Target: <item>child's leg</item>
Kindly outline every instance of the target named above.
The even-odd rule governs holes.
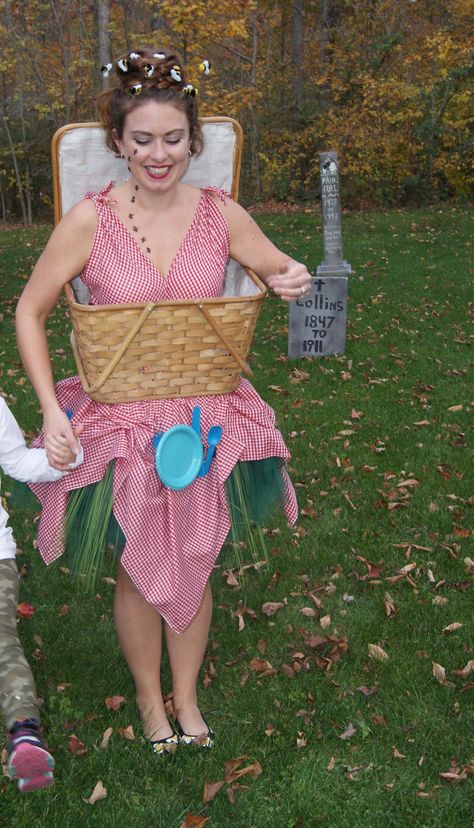
[[[7,729],[11,729],[16,721],[27,719],[39,719],[36,689],[32,673],[24,654],[17,632],[16,613],[19,592],[17,567],[14,559],[0,560],[0,704]]]
[[[36,690],[33,677],[18,637],[16,619],[16,611],[18,600],[18,574],[15,559],[0,560],[0,705],[7,728],[10,732],[8,766],[10,776],[17,779],[20,791],[27,792],[47,787],[53,783],[53,775],[54,761],[39,733],[39,713],[36,700]]]

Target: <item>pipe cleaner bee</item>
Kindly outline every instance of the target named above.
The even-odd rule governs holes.
[[[132,52],[129,54],[129,58],[132,60],[137,60],[140,58],[140,54],[136,52]]]
[[[129,88],[130,93],[134,95],[139,95],[141,92],[142,88],[142,84],[140,83],[136,83]]]
[[[207,60],[203,60],[199,65],[199,71],[205,75],[209,74],[211,70],[211,65],[209,61]]]
[[[183,91],[184,93],[189,95],[192,97],[196,97],[197,93],[197,89],[191,84],[189,83],[183,87]]]
[[[170,71],[170,75],[174,81],[179,82],[183,81],[182,80],[181,73],[181,69],[178,65],[174,65],[171,69]]]
[[[106,64],[101,66],[101,71],[102,75],[106,78],[108,78],[111,70],[112,70],[113,66],[110,62]]]
[[[155,68],[153,65],[148,63],[144,67],[144,73],[146,77],[150,77],[153,75]]]
[[[124,74],[128,73],[128,63],[127,59],[124,58],[117,61],[117,65],[121,73]]]

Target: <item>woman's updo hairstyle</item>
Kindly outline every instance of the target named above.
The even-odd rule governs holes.
[[[115,74],[108,89],[104,90],[98,97],[97,106],[100,121],[105,133],[106,146],[113,152],[118,154],[118,148],[113,136],[114,132],[122,140],[126,117],[131,111],[141,104],[151,100],[161,103],[168,103],[184,113],[187,117],[190,133],[190,154],[197,155],[202,151],[203,139],[198,117],[197,90],[190,84],[186,82],[181,64],[177,56],[146,47],[125,54],[114,63],[102,67],[102,74],[107,78],[114,68]],[[209,63],[205,60],[201,65],[201,70],[207,74],[209,70]]]

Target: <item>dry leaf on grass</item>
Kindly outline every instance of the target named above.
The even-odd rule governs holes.
[[[111,737],[113,733],[113,729],[114,728],[110,727],[105,730],[100,743],[99,747],[103,749],[107,747]]]
[[[248,790],[249,786],[237,784],[234,784],[227,787],[226,791],[228,799],[231,804],[235,804],[236,800],[235,793],[241,791]]]
[[[25,602],[22,602],[17,605],[17,616],[22,619],[26,619],[31,617],[36,611],[35,607]]]
[[[389,657],[385,650],[378,645],[368,643],[368,653],[369,657],[380,661],[384,661],[389,659]]]
[[[277,612],[281,608],[285,607],[285,603],[281,602],[267,602],[263,604],[261,609],[262,613],[268,616],[271,616]]]
[[[202,799],[204,803],[208,803],[212,801],[224,785],[224,780],[212,783],[205,782],[203,795]]]
[[[467,677],[470,673],[470,672],[474,670],[474,660],[469,660],[464,668],[463,668],[459,670],[454,670],[455,675],[457,675],[463,677]]]
[[[347,740],[351,738],[357,731],[358,730],[354,727],[352,723],[349,723],[349,724],[344,732],[337,737],[342,740]]]
[[[118,728],[117,731],[121,736],[127,740],[131,741],[135,739],[135,737],[132,724],[125,728]]]
[[[403,759],[407,757],[399,751],[398,750],[396,747],[397,746],[392,746],[392,756],[397,759]]]
[[[387,618],[393,618],[397,614],[398,610],[390,593],[386,590],[384,597],[384,601],[385,611]]]
[[[201,828],[208,822],[209,818],[191,814],[187,814],[183,822],[181,823],[180,828]]]
[[[122,705],[126,702],[126,698],[120,695],[116,695],[109,697],[105,698],[104,702],[107,708],[115,711],[119,710]]]
[[[454,622],[444,627],[442,631],[445,633],[450,633],[454,632],[463,627],[463,624],[459,622]]]
[[[242,756],[230,761],[225,764],[225,782],[229,784],[234,782],[243,776],[251,774],[254,779],[261,775],[262,771],[262,767],[258,761],[239,769],[239,765],[248,758],[247,754]]]
[[[441,665],[432,661],[432,675],[441,683],[445,682],[446,675],[445,668]]]
[[[331,624],[331,616],[329,615],[324,615],[320,620],[320,625],[322,629],[327,629]]]
[[[359,692],[361,692],[364,696],[369,697],[374,694],[378,692],[378,687],[376,686],[369,687],[367,686],[361,686],[357,688]]]
[[[96,784],[90,798],[82,797],[83,801],[88,804],[92,805],[101,800],[107,797],[107,790],[104,786],[100,779]]]
[[[69,739],[67,747],[68,751],[74,755],[79,756],[83,755],[88,752],[87,746],[73,733]]]
[[[273,670],[272,665],[268,661],[255,657],[249,662],[249,666],[254,672],[261,673]]]

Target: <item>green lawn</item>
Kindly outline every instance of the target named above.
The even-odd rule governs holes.
[[[468,512],[474,501],[469,445],[472,408],[468,387],[472,340],[473,211],[448,208],[343,216],[344,255],[352,265],[346,351],[342,358],[287,361],[287,307],[273,296],[266,301],[252,349],[256,388],[276,410],[279,426],[292,452],[292,472],[302,512],[296,528],[277,523],[268,530],[269,564],[228,580],[233,552],[225,550],[213,578],[215,612],[200,693],[203,710],[219,737],[215,749],[206,755],[180,749],[168,762],[153,758],[136,721],[132,683],[114,637],[111,585],[102,581],[96,597],[84,596],[58,566],[46,570],[34,548],[35,527],[30,514],[18,511],[12,516],[24,569],[21,598],[36,607],[34,616],[20,621],[20,633],[44,700],[43,721],[58,766],[53,790],[22,797],[5,776],[0,784],[0,826],[62,828],[178,828],[182,825],[251,828],[466,828],[473,825],[473,717],[474,663],[472,624],[473,547]],[[38,408],[19,361],[13,334],[14,305],[48,230],[0,232],[1,349],[0,387],[28,435],[40,425]],[[259,222],[276,243],[314,268],[322,260],[321,223],[308,213],[257,216]],[[58,309],[48,325],[57,378],[72,372],[64,309]],[[107,790],[107,797],[93,805],[84,802],[100,779]],[[204,785],[224,780],[228,779],[211,802],[203,802]],[[251,771],[234,780],[226,764],[237,758]],[[116,713],[105,706],[105,697],[122,695],[127,700]],[[88,750],[78,756],[67,748],[74,733]],[[106,728],[114,728],[108,747],[99,747]],[[136,739],[128,741],[119,730],[132,725]],[[445,679],[433,675],[433,663],[445,669]],[[166,663],[164,687],[170,688]]]

